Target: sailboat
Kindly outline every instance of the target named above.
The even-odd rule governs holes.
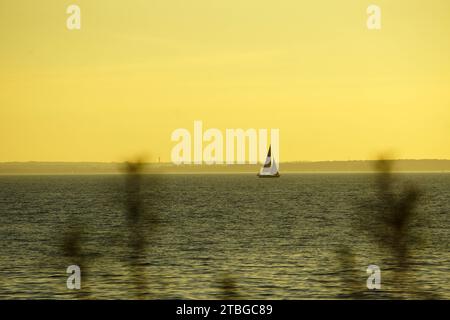
[[[267,157],[263,166],[258,174],[258,177],[263,178],[275,178],[280,177],[276,163],[274,157],[272,157],[271,152],[271,146],[270,144],[268,152]]]

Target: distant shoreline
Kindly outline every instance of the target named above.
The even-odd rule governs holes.
[[[17,176],[116,176],[125,175],[125,173],[118,172],[116,173],[0,173],[0,177]],[[181,172],[148,172],[146,173],[142,173],[142,175],[164,175],[168,176],[173,175],[246,175],[258,177],[255,173],[251,172]],[[373,172],[349,171],[346,172],[342,171],[327,171],[305,172],[283,172],[280,176],[295,175],[321,175],[326,174],[330,175],[361,174],[375,174],[378,172],[372,171]],[[450,176],[450,171],[394,171],[393,174],[449,174]]]
[[[0,164],[0,175],[79,175],[102,174],[121,174],[125,172],[125,163],[115,162],[108,163],[100,162],[4,162]],[[142,173],[147,174],[250,174],[256,174],[260,168],[260,164],[212,165],[176,165],[169,163],[144,163],[142,167]],[[353,161],[330,161],[290,162],[280,163],[280,173],[307,173],[311,174],[318,173],[373,173],[376,160],[355,160]],[[401,159],[396,160],[386,160],[392,163],[392,172],[417,173],[450,173],[450,160],[418,159],[419,160]]]

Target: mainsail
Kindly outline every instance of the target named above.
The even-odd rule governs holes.
[[[279,175],[278,168],[276,164],[275,159],[271,154],[271,146],[269,146],[269,148],[267,156],[265,162],[258,175],[260,177],[279,177]]]

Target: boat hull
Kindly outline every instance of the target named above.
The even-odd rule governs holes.
[[[281,174],[277,173],[274,175],[262,175],[258,173],[257,176],[260,178],[278,178],[281,176],[279,175]]]

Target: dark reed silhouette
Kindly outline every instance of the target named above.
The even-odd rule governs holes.
[[[63,256],[69,260],[70,265],[76,265],[80,268],[81,272],[81,290],[73,290],[75,295],[82,299],[88,299],[91,294],[86,284],[88,283],[89,275],[89,266],[87,256],[85,252],[83,252],[82,229],[83,224],[78,223],[69,230],[64,236],[62,246]]]
[[[351,249],[347,246],[342,246],[336,251],[337,266],[341,279],[341,293],[337,298],[352,299],[361,299],[365,297],[364,293],[364,289],[365,289],[363,280],[364,280],[355,268],[356,264],[354,255]]]
[[[375,178],[373,197],[367,200],[361,205],[355,215],[356,219],[355,228],[364,234],[376,244],[384,255],[392,265],[393,276],[390,280],[391,292],[386,297],[386,292],[380,292],[378,298],[402,298],[406,296],[419,297],[434,297],[421,291],[419,287],[413,288],[402,288],[406,276],[418,277],[411,269],[414,250],[421,242],[420,235],[418,229],[411,226],[421,214],[421,221],[424,222],[424,217],[418,209],[419,202],[422,196],[419,187],[410,182],[403,182],[391,172],[393,161],[380,158],[375,164],[376,173]],[[340,259],[348,263],[354,253],[349,249],[340,253]],[[350,297],[355,298],[361,298],[355,286]],[[377,296],[373,296],[374,291],[366,291],[365,295],[372,298]]]
[[[143,202],[141,190],[142,182],[142,172],[143,164],[142,160],[138,159],[135,161],[125,163],[126,174],[125,181],[125,193],[126,215],[129,252],[128,259],[130,270],[131,281],[134,287],[135,298],[145,298],[147,295],[147,284],[146,275],[144,271],[143,261],[146,253],[146,241],[144,232],[153,232],[148,229],[144,230],[143,223],[146,213]]]
[[[381,159],[376,164],[376,169],[378,173],[376,181],[378,189],[377,197],[374,204],[374,214],[373,218],[376,220],[376,224],[379,228],[372,229],[371,235],[379,240],[383,245],[391,250],[395,257],[400,267],[403,269],[409,268],[410,265],[408,252],[413,244],[418,241],[418,235],[413,233],[413,231],[410,227],[410,222],[418,213],[416,209],[421,195],[419,188],[410,183],[404,184],[401,192],[396,193],[394,189],[395,180],[392,175],[391,162],[387,160]]]
[[[219,295],[219,299],[226,300],[233,300],[240,299],[240,296],[238,292],[238,286],[232,274],[226,273],[218,277],[216,281],[218,282],[220,290]]]

